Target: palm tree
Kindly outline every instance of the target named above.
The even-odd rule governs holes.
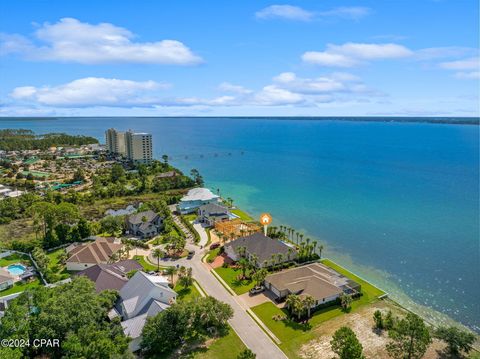
[[[302,234],[304,233],[300,234],[300,241],[303,241],[304,234]],[[298,243],[297,242],[297,244],[298,244]]]
[[[313,244],[313,247],[312,254],[315,254],[316,250],[316,247],[318,243],[315,241],[311,244]]]
[[[171,282],[173,286],[173,280],[174,276],[178,271],[178,269],[174,266],[169,266],[165,271],[166,274],[171,276]]]
[[[127,243],[124,247],[124,250],[127,256],[127,260],[129,258],[130,250],[133,248],[131,244]]]
[[[311,308],[315,305],[316,301],[315,300],[312,296],[308,295],[307,294],[303,300],[303,303],[305,307],[307,310],[308,315],[307,317],[307,321],[308,323],[308,318],[310,318],[311,310]]]
[[[119,250],[119,251],[115,253],[115,252],[110,255],[108,261],[110,263],[115,263],[119,258],[120,253],[121,255],[121,250]]]
[[[298,306],[299,298],[298,296],[294,294],[291,294],[287,296],[285,304],[292,315],[296,314],[295,313],[295,311]]]
[[[287,253],[287,260],[289,261],[291,260],[291,256],[293,252],[293,249],[292,248],[288,248]]]
[[[277,261],[279,264],[283,263],[284,259],[284,255],[281,253],[277,253],[276,255]]]
[[[245,257],[241,257],[237,262],[237,263],[240,267],[242,271],[242,279],[245,279],[246,273],[246,271],[249,266],[249,262]]]
[[[299,238],[299,234],[301,234],[297,231],[295,232],[296,236],[296,242],[298,243]]]
[[[319,245],[318,247],[319,257],[321,259],[323,248],[324,250],[324,246],[323,245]]]
[[[342,293],[341,297],[340,295],[341,305],[344,310],[348,310],[350,308],[352,301],[352,296],[344,293]]]
[[[178,279],[179,284],[186,288],[192,285],[193,283],[192,272],[192,268],[188,268],[182,267],[182,270],[180,275],[179,276],[179,281]]]
[[[164,252],[159,248],[155,248],[152,252],[152,256],[157,259],[157,273],[159,270],[159,264],[160,258],[163,258],[164,256]]]

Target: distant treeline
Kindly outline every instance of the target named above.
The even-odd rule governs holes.
[[[98,143],[96,138],[88,136],[70,135],[63,133],[52,133],[37,135],[31,130],[25,129],[4,129],[0,131],[0,149],[9,151],[14,150],[34,150],[38,149],[43,150],[47,149],[53,146],[74,146]]]

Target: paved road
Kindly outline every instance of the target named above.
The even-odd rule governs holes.
[[[247,313],[235,297],[230,294],[210,272],[210,267],[201,261],[202,258],[206,252],[207,248],[202,249],[193,243],[193,238],[188,237],[186,248],[189,250],[194,250],[195,254],[191,260],[184,258],[174,261],[165,261],[164,264],[169,265],[182,265],[192,268],[193,276],[201,286],[207,294],[212,296],[221,301],[227,303],[233,308],[234,316],[229,322],[232,327],[245,344],[249,348],[257,355],[257,359],[287,359],[286,355],[281,351],[278,347]]]
[[[234,309],[234,316],[229,322],[239,336],[248,347],[256,354],[258,359],[282,359],[287,358],[283,352],[278,347],[252,319],[232,295],[230,295],[227,291],[209,271],[209,266],[201,261],[201,257],[205,254],[203,250],[202,252],[196,253],[194,257],[190,262],[193,272],[194,277],[208,294],[223,302],[228,303]]]

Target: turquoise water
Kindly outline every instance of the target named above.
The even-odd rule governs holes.
[[[295,119],[172,118],[71,118],[52,120],[0,120],[1,128],[29,128],[38,132],[61,131],[95,136],[103,141],[103,131],[110,127],[152,132],[155,156],[170,155],[174,164],[186,171],[192,168],[198,168],[211,188],[219,188],[224,196],[234,197],[234,203],[252,213],[271,212],[275,225],[288,224],[325,244],[325,254],[378,285],[403,304],[435,320],[445,320],[444,314],[480,332],[479,229],[479,125],[324,120],[320,121]]]
[[[26,267],[20,264],[15,264],[7,266],[7,270],[11,273],[10,274],[19,276],[20,275],[24,273],[26,269]]]

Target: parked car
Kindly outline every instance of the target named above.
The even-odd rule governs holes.
[[[253,287],[253,288],[249,290],[249,295],[252,296],[260,293],[264,291],[265,289],[265,288],[262,284],[262,286]]]
[[[187,259],[190,259],[188,260],[192,259],[195,253],[195,251],[189,251],[188,256],[187,254]]]
[[[214,243],[212,244],[211,244],[209,248],[210,248],[210,250],[216,249],[216,248],[220,247],[220,243]]]

